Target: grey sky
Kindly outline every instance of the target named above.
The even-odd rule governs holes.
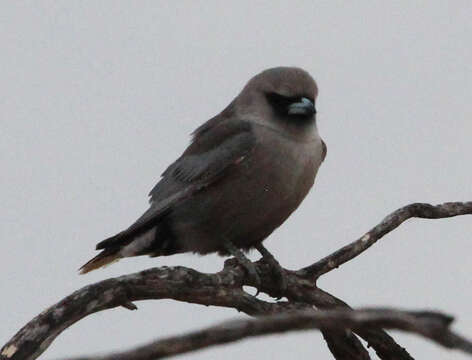
[[[160,259],[132,258],[86,276],[78,276],[76,269],[93,255],[95,243],[129,225],[147,207],[147,194],[167,165],[185,149],[191,130],[224,108],[253,74],[276,65],[295,65],[305,68],[319,81],[318,127],[328,146],[328,156],[319,173],[316,186],[296,213],[264,243],[288,269],[304,266],[358,237],[391,211],[407,203],[472,200],[472,45],[472,1],[351,1],[139,1],[40,1],[0,1],[0,199],[0,237],[3,251],[0,286],[0,343],[4,343],[29,319],[74,290],[94,281],[155,266],[180,264],[204,271],[219,271],[224,259],[214,256],[181,255]],[[472,337],[470,238],[472,231],[471,217],[444,220],[408,222],[362,256],[323,278],[319,285],[355,306],[374,305],[442,309],[459,317],[455,329]],[[51,358],[127,348],[154,338],[194,329],[240,315],[236,311],[164,301],[139,302],[137,313],[119,309],[100,313],[83,320],[61,335],[43,357]],[[324,359],[330,355],[318,332],[255,339],[189,355],[185,359],[253,358],[284,359],[291,355]],[[459,353],[447,352],[417,337],[394,333],[395,338],[418,359],[466,359]]]

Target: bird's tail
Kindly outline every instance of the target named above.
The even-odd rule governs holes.
[[[97,244],[96,249],[102,251],[79,269],[80,274],[84,274],[117,261],[122,258],[143,255],[159,256],[162,245],[161,233],[157,232],[157,228],[156,227],[137,235],[130,235],[125,231],[109,238]]]
[[[79,273],[84,274],[117,261],[122,257],[120,253],[120,247],[113,248],[108,248],[99,253],[99,254],[90,260],[81,267],[80,266]]]

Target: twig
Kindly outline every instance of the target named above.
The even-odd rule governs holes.
[[[416,203],[405,206],[395,211],[382,220],[383,221],[362,236],[362,237],[348,245],[347,245],[315,263],[298,271],[300,276],[313,276],[315,279],[328,272],[336,268],[361,254],[385,235],[395,229],[405,221],[412,218],[436,219],[453,217],[463,215],[472,214],[472,201],[470,202],[450,202],[434,206],[426,203]]]

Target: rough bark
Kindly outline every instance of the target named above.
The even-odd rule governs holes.
[[[373,328],[396,329],[418,334],[444,347],[461,350],[472,355],[472,343],[453,333],[448,329],[452,321],[452,317],[436,312],[411,312],[389,309],[375,309],[353,310],[344,309],[321,311],[306,310],[261,317],[256,319],[227,321],[220,324],[183,335],[158,340],[129,351],[100,356],[73,358],[68,360],[146,360],[159,359],[173,355],[180,354],[212,346],[241,340],[245,338],[297,330],[317,329],[345,331],[347,328],[356,331],[368,331]]]
[[[369,316],[377,315],[377,322],[346,320],[346,327],[332,319],[332,325],[315,326],[313,320],[318,315],[317,322],[323,316],[357,316],[346,303],[316,286],[316,280],[322,275],[336,268],[362,253],[386,234],[413,217],[433,219],[472,214],[472,202],[456,202],[434,206],[427,204],[411,204],[395,211],[359,239],[317,262],[298,271],[284,270],[289,284],[282,295],[269,266],[261,261],[255,263],[263,283],[260,290],[274,297],[285,296],[288,301],[269,302],[263,301],[243,291],[243,285],[254,285],[251,279],[234,259],[226,260],[224,270],[214,274],[206,274],[184,267],[161,267],[102,281],[85,287],[73,293],[40,314],[23,327],[0,351],[0,359],[36,359],[61,332],[84,317],[96,312],[120,306],[130,309],[136,309],[134,301],[153,299],[171,299],[192,303],[233,308],[255,317],[272,316],[264,319],[248,320],[249,327],[258,326],[268,319],[290,323],[300,321],[302,315],[311,319],[310,328],[320,328],[335,359],[366,360],[370,358],[355,333],[372,346],[381,359],[392,359],[409,360],[414,359],[381,328],[394,328],[415,332],[448,347],[456,348],[470,353],[470,344],[448,330],[449,318],[438,314],[428,313],[386,313],[370,312]],[[191,334],[155,342],[162,345],[171,342],[175,348],[193,350],[185,342],[186,336],[193,338]],[[301,330],[301,324],[287,327],[263,327],[269,333],[275,331]],[[195,345],[195,349],[220,343],[216,338],[204,340],[209,344]],[[388,316],[397,316],[396,321],[402,314],[404,322],[388,322]],[[412,320],[420,318],[423,322],[416,321],[418,327],[412,327]],[[425,325],[426,319],[429,325],[436,323],[434,331]],[[243,336],[263,335],[265,330]],[[238,340],[239,336],[233,334],[231,339]],[[175,345],[177,341],[183,341],[179,346]]]

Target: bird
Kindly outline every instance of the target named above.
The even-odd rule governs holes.
[[[234,99],[223,111],[200,126],[192,134],[192,140],[182,155],[163,172],[159,181],[149,193],[150,208],[128,228],[100,242],[96,246],[100,253],[82,266],[79,271],[83,274],[123,258],[144,255],[156,257],[189,252],[203,255],[211,253],[235,257],[255,280],[256,285],[260,285],[260,280],[254,265],[244,254],[251,249],[257,249],[266,261],[283,273],[278,263],[262,242],[290,216],[297,208],[313,186],[317,172],[327,153],[327,146],[318,133],[315,104],[318,94],[317,84],[310,74],[301,68],[281,66],[265,70],[252,77]]]

